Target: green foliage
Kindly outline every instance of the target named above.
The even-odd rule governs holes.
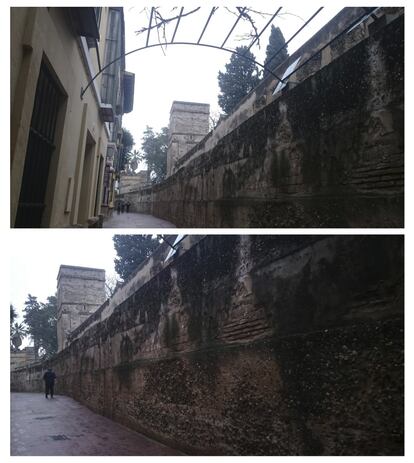
[[[151,255],[154,250],[159,246],[159,239],[151,235],[114,235],[113,238],[114,246],[117,256],[114,261],[115,263],[115,269],[118,274],[124,281],[127,280],[130,275],[134,273],[141,262]]]
[[[11,330],[10,334],[11,338],[11,342],[12,348],[17,351],[22,343],[23,338],[27,335],[27,330],[23,323],[20,323],[16,322],[11,326]]]
[[[238,104],[253,88],[257,86],[260,80],[258,69],[255,63],[244,58],[234,53],[230,58],[230,62],[226,64],[226,72],[219,71],[218,78],[219,87],[221,92],[218,97],[218,102],[225,114],[229,114]],[[246,46],[236,47],[236,51],[241,54],[245,54],[245,58],[255,59],[254,55],[248,50]]]
[[[15,321],[17,317],[17,312],[13,305],[11,303],[10,306],[10,335],[11,333],[13,324]]]
[[[37,357],[48,358],[54,355],[57,351],[57,334],[56,330],[57,318],[57,301],[55,296],[48,297],[46,303],[39,303],[36,297],[29,294],[25,303],[24,314],[24,321],[27,326],[27,332],[33,340],[36,359]]]
[[[272,57],[286,42],[280,28],[272,25],[271,28],[271,32],[269,38],[269,42],[266,49],[266,53],[265,66],[271,70],[273,70],[278,67],[281,63],[287,59],[289,55],[285,46],[273,59]],[[266,69],[264,72],[264,77],[270,74]]]
[[[130,131],[123,127],[122,132],[122,144],[121,157],[119,166],[120,170],[124,170],[126,165],[129,163],[132,149],[135,144],[135,142],[133,136]]]
[[[152,127],[147,126],[143,135],[141,147],[142,151],[140,159],[146,162],[150,178],[155,182],[160,182],[166,177],[167,160],[168,138],[168,127],[163,127],[160,132],[155,132]]]

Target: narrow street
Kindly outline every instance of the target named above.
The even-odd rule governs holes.
[[[42,393],[11,393],[11,456],[93,456],[97,455],[114,456],[156,456],[181,455],[180,452],[148,438],[89,410],[69,397],[57,395],[53,400],[47,400]]]
[[[106,218],[103,223],[103,228],[177,228],[172,223],[148,214],[136,213],[132,212],[126,213],[126,212],[118,214],[114,211],[112,217]]]

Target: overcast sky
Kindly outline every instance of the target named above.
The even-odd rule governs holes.
[[[133,112],[123,117],[123,125],[132,132],[136,143],[135,149],[140,149],[142,135],[147,124],[157,130],[168,125],[170,108],[174,100],[178,100],[209,103],[213,116],[220,111],[217,101],[219,90],[217,79],[219,70],[225,71],[225,64],[230,60],[231,54],[218,50],[195,46],[173,45],[163,50],[159,47],[148,49],[131,54],[126,59],[126,70],[135,73],[135,95]],[[286,40],[319,8],[312,3],[284,7],[274,21],[274,25],[280,27]],[[136,31],[147,25],[150,8],[136,7],[124,7],[126,30],[126,51],[130,51],[145,45],[146,33],[136,35]],[[205,43],[221,45],[236,19],[224,6],[220,6],[209,24],[202,41]],[[208,1],[208,6],[203,6],[198,12],[182,19],[175,41],[197,41],[211,9]],[[314,19],[288,46],[291,54],[342,9],[335,5],[326,7]],[[247,23],[239,22],[226,45],[228,48],[249,44],[250,40],[240,41],[241,35],[251,29]],[[261,48],[254,46],[251,51],[255,54],[257,61],[263,64],[270,31],[270,26],[260,41]],[[255,2],[253,9],[268,13],[274,13],[278,6],[273,6],[271,2]],[[171,7],[163,6],[160,10],[164,17],[177,16],[179,9],[171,11]],[[255,14],[259,32],[269,20],[269,16],[261,17]],[[171,38],[175,27],[175,22],[171,22],[166,31],[167,38]],[[158,43],[157,33],[152,31],[149,44]],[[198,4],[186,2],[184,12],[195,8]],[[236,7],[229,7],[234,11]]]
[[[45,229],[28,231],[15,229],[10,235],[10,248],[14,251],[9,255],[10,267],[10,301],[21,313],[28,293],[38,297],[38,300],[44,302],[48,297],[56,292],[56,278],[61,264],[105,269],[107,275],[115,275],[113,262],[115,255],[112,239],[113,230],[49,230]]]

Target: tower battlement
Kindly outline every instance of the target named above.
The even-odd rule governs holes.
[[[59,271],[57,278],[57,293],[58,315],[57,326],[58,352],[66,347],[67,336],[100,307],[106,299],[105,294],[105,270],[101,269],[75,266],[61,265]]]
[[[209,125],[210,105],[202,103],[174,101],[170,111],[168,150],[167,153],[167,176],[170,176],[175,170],[175,166],[176,162],[198,143],[202,140],[209,131]]]

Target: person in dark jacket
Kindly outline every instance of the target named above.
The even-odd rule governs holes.
[[[43,377],[43,379],[45,383],[45,397],[48,398],[49,392],[51,397],[53,400],[54,390],[54,385],[56,377],[56,375],[52,370],[51,368],[48,368]]]

